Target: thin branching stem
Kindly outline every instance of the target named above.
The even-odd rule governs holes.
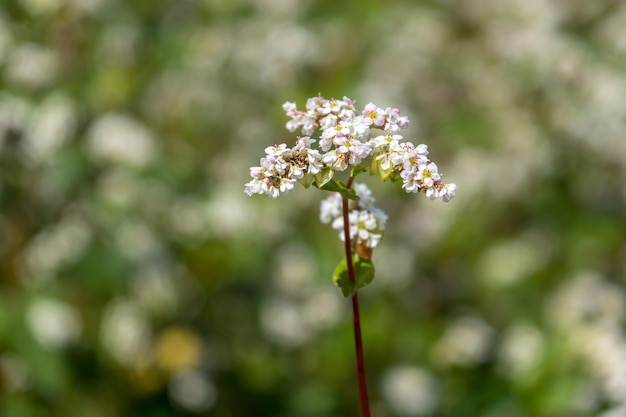
[[[364,363],[359,309],[357,292],[355,288],[352,294],[353,320],[353,324],[355,344],[359,390],[362,413],[363,417],[371,417],[369,406]],[[352,256],[352,246],[350,236],[349,209],[348,205],[349,201],[345,195],[342,200],[342,208],[344,228],[344,233],[345,253],[349,278],[354,287],[356,280]],[[347,184],[346,188],[350,190],[354,176],[351,176]]]

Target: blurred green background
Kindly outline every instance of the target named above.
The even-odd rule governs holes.
[[[317,220],[322,191],[298,189],[277,200],[244,196],[243,185],[267,145],[294,142],[280,105],[318,94],[399,108],[412,120],[406,139],[428,145],[446,180],[458,184],[457,198],[447,205],[404,193],[399,185],[366,179],[389,219],[385,238],[373,257],[379,273],[374,283],[360,292],[366,364],[374,417],[412,416],[551,417],[626,417],[626,336],[624,331],[626,267],[626,6],[623,1],[553,0],[307,1],[273,0],[1,0],[0,5],[0,416],[9,417],[217,416],[332,417],[359,415],[349,303],[329,279],[343,251],[334,231]]]

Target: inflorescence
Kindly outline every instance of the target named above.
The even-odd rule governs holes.
[[[369,170],[371,175],[377,174],[383,180],[402,181],[402,187],[408,192],[423,192],[429,198],[449,202],[455,195],[456,187],[454,183],[444,183],[435,163],[429,160],[427,146],[404,141],[399,131],[407,128],[410,121],[395,108],[382,109],[369,102],[360,113],[356,108],[353,101],[345,96],[341,101],[317,96],[307,100],[305,111],[297,109],[295,102],[285,102],[283,108],[289,120],[285,126],[291,133],[299,129],[304,136],[298,136],[295,147],[289,148],[284,144],[267,147],[259,166],[250,168],[252,180],[245,185],[245,194],[266,194],[272,198],[288,192],[299,182],[307,188],[312,184],[321,189],[332,179],[335,172],[352,168],[351,175]],[[377,246],[381,238],[387,216],[373,205],[374,200],[365,184],[354,184],[354,190],[359,199],[350,203],[351,239],[356,239],[369,248]],[[342,231],[341,194],[335,193],[322,202],[321,221],[332,224],[333,228]],[[310,137],[319,131],[318,140]],[[316,142],[319,149],[311,148]]]

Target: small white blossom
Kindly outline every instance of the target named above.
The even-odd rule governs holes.
[[[364,118],[363,124],[368,126],[373,125],[379,127],[385,126],[385,114],[384,110],[379,108],[374,104],[370,102],[365,106],[363,114]]]
[[[398,148],[399,142],[404,138],[400,135],[390,134],[381,135],[374,138],[370,140],[370,144],[374,151],[379,151],[388,150],[392,151]]]
[[[388,108],[385,110],[386,122],[383,129],[387,132],[395,132],[401,129],[407,129],[409,124],[409,119],[405,116],[400,116],[399,109],[393,108]]]
[[[449,202],[451,199],[455,197],[456,189],[456,184],[452,183],[448,184],[446,184],[442,185],[442,187],[439,193],[439,197],[445,202]]]
[[[434,183],[440,179],[440,174],[438,173],[438,169],[436,165],[432,162],[427,164],[422,160],[418,165],[417,179],[421,180],[425,186],[429,188],[433,187]]]
[[[360,183],[356,183],[352,186],[355,192],[359,198],[358,202],[358,206],[367,209],[374,209],[375,200],[370,189],[368,188],[366,184]]]
[[[337,147],[337,151],[345,156],[344,157],[352,167],[360,164],[362,160],[369,156],[371,149],[370,145],[367,143],[362,143],[358,140],[344,137],[338,137],[334,142]]]
[[[33,302],[27,310],[26,319],[28,326],[36,340],[43,346],[51,349],[62,348],[77,340],[81,333],[82,329],[82,321],[78,312],[70,305],[59,300],[53,299],[41,299]]]
[[[342,196],[338,193],[331,193],[328,198],[322,200],[320,208],[320,218],[321,222],[326,224],[331,222],[335,219],[341,217],[342,213]]]
[[[387,219],[387,215],[381,210],[375,207],[375,200],[372,196],[371,190],[364,184],[358,183],[354,183],[354,192],[359,196],[359,200],[350,200],[348,217],[350,226],[350,239],[356,245],[363,245],[369,248],[375,248],[381,241]],[[339,232],[339,237],[342,241],[345,239],[344,232],[344,226],[342,212],[342,196],[338,193],[332,193],[330,196],[321,202],[320,211],[320,218],[323,223],[331,223],[332,227]]]

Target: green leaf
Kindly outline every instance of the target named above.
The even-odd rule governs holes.
[[[347,266],[346,258],[344,257],[339,263],[336,268],[333,274],[333,281],[337,287],[341,290],[344,297],[349,297],[352,293],[352,285],[350,281]]]
[[[339,181],[332,180],[328,182],[323,186],[318,188],[323,190],[340,193],[342,196],[352,200],[359,200],[359,198],[355,191],[351,189],[347,189],[344,184]]]
[[[355,277],[356,280],[354,284],[351,282],[348,271],[348,267],[345,256],[338,264],[333,274],[333,281],[337,287],[341,290],[344,297],[349,297],[360,288],[367,286],[373,281],[375,274],[375,269],[371,260],[362,258],[355,254],[352,257],[354,269]]]
[[[373,263],[370,259],[366,259],[362,258],[357,255],[353,255],[353,260],[355,268],[356,281],[356,289],[364,287],[370,284],[374,280],[375,274],[375,269]]]

